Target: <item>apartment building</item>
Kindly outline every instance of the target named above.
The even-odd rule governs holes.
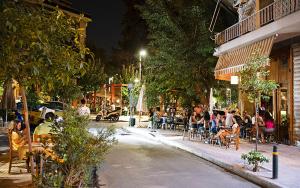
[[[239,22],[214,35],[216,46],[214,56],[218,56],[218,61],[215,70],[215,79],[230,81],[232,76],[239,76],[239,72],[248,61],[250,56],[257,50],[260,55],[270,57],[270,75],[268,79],[275,80],[280,86],[273,93],[269,100],[261,99],[261,105],[272,113],[277,125],[276,134],[280,141],[287,144],[300,144],[300,0],[237,0],[233,1],[229,1],[238,13]],[[247,98],[240,93],[239,98],[241,110],[254,111],[254,105],[248,102]]]

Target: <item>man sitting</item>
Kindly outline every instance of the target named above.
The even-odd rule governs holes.
[[[53,119],[50,117],[49,116],[46,120],[35,128],[33,135],[33,141],[36,142],[40,142],[40,137],[42,136],[46,136],[47,134],[50,138],[51,132],[51,131],[53,123]]]

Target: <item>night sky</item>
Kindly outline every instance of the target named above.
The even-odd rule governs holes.
[[[98,47],[105,48],[109,53],[113,47],[116,47],[121,35],[121,29],[122,29],[121,25],[122,17],[125,12],[126,8],[122,1],[123,0],[71,0],[72,4],[72,7],[84,13],[88,13],[92,18],[92,22],[88,24],[87,33],[87,39]]]

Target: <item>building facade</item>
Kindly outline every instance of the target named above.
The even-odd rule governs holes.
[[[261,105],[272,113],[277,125],[276,135],[281,142],[288,144],[300,144],[300,0],[239,0],[234,3],[239,16],[239,22],[221,32],[217,33],[215,36],[216,47],[214,55],[218,57],[218,62],[215,68],[215,75],[216,79],[230,81],[231,76],[238,76],[243,67],[248,61],[252,54],[255,52],[262,56],[266,56],[270,57],[270,75],[267,79],[275,80],[280,86],[275,90],[268,101],[261,99]],[[239,106],[241,110],[254,111],[254,105],[249,103],[244,95],[240,94],[240,102]]]

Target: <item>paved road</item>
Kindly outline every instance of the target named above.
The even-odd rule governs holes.
[[[98,172],[99,178],[99,183],[101,187],[118,188],[192,188],[199,188],[203,187],[208,188],[225,188],[227,187],[234,188],[259,187],[256,185],[251,183],[246,180],[231,174],[220,168],[210,163],[183,151],[168,147],[158,143],[150,141],[137,135],[132,134],[128,135],[120,129],[118,129],[117,134],[118,144],[114,146],[114,147],[108,155],[106,161]]]

